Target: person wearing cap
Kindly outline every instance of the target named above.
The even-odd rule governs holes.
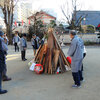
[[[71,68],[72,70],[72,74],[74,82],[74,85],[71,86],[74,88],[80,88],[81,86],[81,85],[80,81],[84,80],[81,78],[83,78],[81,70],[82,68],[80,67],[82,67],[83,53],[84,43],[83,45],[83,40],[77,36],[75,31],[71,31],[70,33],[71,43],[70,47],[68,51],[68,55],[72,58]]]
[[[37,50],[39,47],[39,39],[40,41],[39,37],[37,37],[34,33],[32,36],[31,43],[33,48],[34,54],[35,55]]]
[[[16,51],[17,49],[19,53],[19,49],[20,37],[18,36],[18,32],[15,32],[15,35],[13,39],[13,43],[15,47],[15,53]]]
[[[7,43],[8,45],[7,41],[9,40],[6,40],[5,35],[5,34],[1,36],[0,35],[1,42],[2,40],[2,45],[5,55],[5,65],[4,70],[2,74],[2,80],[5,81],[10,81],[12,79],[7,76],[7,71],[6,58],[8,50],[8,46]]]
[[[5,54],[2,44],[2,37],[4,34],[1,30],[0,33],[0,94],[4,94],[7,93],[7,90],[2,90],[2,74],[5,68]]]
[[[21,51],[21,55],[22,61],[26,61],[27,59],[25,57],[26,53],[27,43],[26,36],[27,38],[26,34],[23,34],[23,35],[20,41]]]

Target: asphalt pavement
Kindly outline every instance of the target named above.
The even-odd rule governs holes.
[[[84,75],[85,81],[86,82],[82,83],[82,87],[79,89],[75,89],[71,88],[71,86],[73,83],[73,81],[72,76],[70,71],[63,74],[48,75],[46,74],[38,75],[33,72],[29,71],[28,62],[33,59],[33,51],[30,47],[27,51],[27,53],[26,58],[29,59],[25,62],[21,61],[20,52],[16,52],[15,54],[13,46],[9,46],[9,52],[7,58],[8,76],[12,77],[12,81],[7,82],[3,82],[3,89],[7,89],[8,91],[8,93],[3,95],[0,95],[0,100],[100,100],[100,48],[98,47],[86,47],[87,49],[87,55],[85,59],[84,60]],[[67,56],[67,52],[68,48],[64,47],[63,50],[66,56]]]

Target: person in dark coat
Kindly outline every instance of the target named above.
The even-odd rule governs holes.
[[[5,63],[5,54],[2,46],[2,42],[0,38],[0,94],[4,94],[7,93],[7,90],[2,90],[2,72],[4,71]],[[1,30],[0,32],[0,36],[4,35],[4,34]]]
[[[39,41],[41,39],[34,34],[33,35],[31,40],[32,48],[33,46],[34,56],[36,54],[37,50],[39,47]]]
[[[0,38],[2,42],[2,46],[5,53],[5,67],[3,68],[5,68],[2,74],[3,78],[1,79],[4,81],[10,81],[11,79],[11,78],[7,76],[7,68],[6,61],[6,57],[8,53],[7,54],[8,50],[8,37],[7,39],[6,34],[3,34],[5,35],[0,37]]]
[[[68,55],[72,58],[71,68],[72,70],[72,74],[75,84],[71,87],[75,88],[79,88],[81,85],[80,81],[83,80],[82,72],[81,71],[82,67],[83,55],[83,51],[84,45],[82,39],[77,36],[76,33],[77,32],[71,31],[70,36],[71,40],[72,39],[70,47],[68,51]]]
[[[20,41],[21,53],[21,55],[22,61],[26,61],[28,59],[25,58],[27,46],[27,40],[26,39],[27,35],[25,34],[24,33]]]

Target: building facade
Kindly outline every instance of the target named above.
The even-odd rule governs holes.
[[[56,21],[56,17],[53,16],[43,11],[39,11],[41,12],[38,12],[34,15],[33,15],[28,18],[31,22],[32,24],[34,20],[34,16],[36,15],[36,19],[40,20],[44,23],[42,24],[50,24],[51,21]]]
[[[22,21],[26,23],[28,23],[28,19],[27,18],[31,15],[32,11],[32,4],[30,3],[18,3],[16,7],[15,8],[14,13],[14,17],[15,19],[13,20],[18,21]]]
[[[81,25],[94,25],[96,28],[100,23],[100,11],[77,11],[76,16],[76,23],[78,21],[80,17],[82,18]]]

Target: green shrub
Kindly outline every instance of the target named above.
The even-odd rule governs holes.
[[[85,40],[84,45],[93,45],[98,44],[96,42],[86,41]]]
[[[95,33],[95,29],[96,31],[95,26],[91,25],[87,25],[87,29],[86,32],[89,33]]]

